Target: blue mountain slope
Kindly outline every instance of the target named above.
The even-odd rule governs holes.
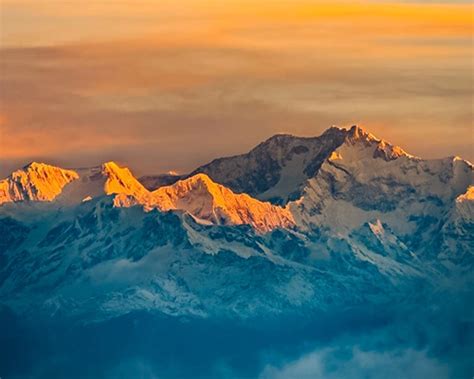
[[[221,223],[199,217],[205,208],[215,213],[225,200],[208,191],[182,193],[184,185],[171,192],[177,209],[165,212],[149,206],[150,195],[128,170],[116,167],[112,181],[107,182],[100,168],[78,170],[79,178],[54,189],[61,194],[47,202],[37,197],[34,188],[49,189],[47,181],[52,172],[62,172],[49,165],[34,183],[18,184],[0,208],[0,321],[6,332],[0,333],[0,344],[12,348],[0,350],[0,377],[4,371],[14,378],[33,377],[117,378],[122,371],[133,377],[138,371],[146,377],[189,378],[283,377],[315,357],[347,363],[358,357],[357,349],[366,349],[378,359],[415,356],[428,361],[421,369],[425,376],[437,371],[440,378],[470,376],[469,356],[474,347],[472,301],[474,250],[474,228],[473,165],[459,158],[422,160],[358,128],[347,130],[332,128],[320,137],[308,140],[290,136],[276,136],[245,155],[216,161],[198,170],[238,192],[248,192],[259,199],[281,204],[293,220],[288,226],[262,230],[245,224]],[[297,360],[278,375],[260,362],[274,362],[278,356]],[[230,197],[241,220],[246,220],[254,200],[243,203]],[[135,196],[116,201],[123,188]],[[133,186],[120,175],[125,171]],[[110,194],[103,192],[108,182]],[[117,361],[128,362],[124,368]],[[347,346],[357,347],[348,353]]]

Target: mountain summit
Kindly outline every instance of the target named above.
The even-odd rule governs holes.
[[[357,126],[353,126],[349,129],[331,127],[318,137],[300,137],[284,134],[276,135],[252,149],[249,153],[225,158],[220,158],[196,169],[191,175],[198,173],[205,173],[215,181],[224,185],[236,192],[243,192],[262,200],[267,200],[279,204],[285,204],[300,197],[304,186],[307,180],[315,176],[323,163],[342,145],[349,145],[355,148],[363,148],[374,158],[381,158],[385,160],[397,159],[402,156],[411,157],[400,148],[378,138]]]
[[[51,201],[61,193],[63,188],[69,183],[75,180],[79,177],[75,171],[63,169],[42,163],[33,162],[14,172],[7,178],[0,181],[0,204],[8,202],[14,202],[27,200],[34,201]]]
[[[386,141],[378,138],[358,126],[354,125],[350,129],[346,131],[345,143],[355,145],[362,144],[369,148],[372,147],[374,148],[373,154],[373,158],[381,158],[387,161],[396,159],[402,157],[408,157],[413,158],[415,157],[407,153],[401,148],[399,146],[393,145]]]
[[[159,209],[164,210],[180,209],[185,210],[199,219],[207,220],[215,224],[228,224],[233,225],[246,224],[251,225],[257,230],[266,232],[278,227],[289,227],[295,224],[290,212],[286,209],[264,202],[255,199],[246,194],[235,194],[229,189],[214,182],[206,174],[197,174],[184,180],[179,181],[172,185],[160,188],[152,193],[153,202]]]

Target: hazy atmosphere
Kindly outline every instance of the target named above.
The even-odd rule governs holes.
[[[233,1],[225,6],[216,1],[155,2],[151,1],[88,1],[87,6],[79,7],[72,1],[5,1],[1,1],[1,143],[2,175],[32,159],[70,166],[92,165],[111,159],[125,162],[141,174],[172,170],[186,171],[214,157],[244,152],[271,135],[281,132],[308,136],[317,135],[331,125],[345,126],[356,123],[417,155],[425,157],[439,157],[458,154],[472,161],[472,77],[471,4],[389,3],[325,4],[313,0],[296,4],[286,1]]]
[[[412,153],[426,158],[456,155],[472,160],[472,9],[469,3],[396,2],[366,2],[324,3],[317,1],[234,1],[226,2],[189,0],[177,3],[169,1],[88,1],[80,6],[74,1],[2,0],[1,5],[0,148],[0,176],[6,176],[13,169],[35,160],[71,167],[96,165],[109,159],[124,163],[140,174],[168,171],[186,172],[215,157],[244,152],[275,133],[288,133],[305,136],[318,135],[330,125],[347,126],[356,123]]]

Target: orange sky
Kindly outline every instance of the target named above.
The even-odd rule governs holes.
[[[472,90],[473,86],[472,23],[472,4],[463,2],[444,4],[403,2],[397,3],[380,2],[260,1],[130,1],[94,0],[81,3],[71,0],[54,1],[4,0],[0,2],[1,17],[0,128],[0,173],[3,177],[13,168],[31,160],[41,160],[69,166],[89,165],[112,159],[127,163],[141,174],[171,170],[186,171],[214,157],[242,152],[275,133],[286,132],[302,135],[317,135],[332,124],[344,126],[359,122],[375,134],[401,145],[413,154],[428,157],[460,155],[473,161]]]

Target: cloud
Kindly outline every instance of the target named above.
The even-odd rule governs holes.
[[[139,358],[130,358],[121,362],[104,375],[104,378],[117,379],[139,378],[144,379],[158,379],[162,376],[157,376],[153,367],[150,363],[145,360],[138,357]]]
[[[409,349],[383,352],[361,350],[357,347],[340,349],[328,348],[314,351],[302,357],[279,368],[267,366],[260,375],[259,379],[316,379],[336,379],[341,378],[364,379],[376,379],[381,377],[382,373],[385,379],[396,379],[400,378],[413,379],[423,378],[444,379],[449,378],[448,369],[437,361],[427,356],[426,352]]]
[[[448,290],[440,290],[416,301],[412,304],[395,304],[385,307],[390,321],[379,326],[360,331],[349,319],[344,321],[345,330],[333,333],[331,341],[306,341],[303,345],[303,350],[291,357],[287,355],[266,355],[263,359],[264,365],[259,375],[259,379],[303,379],[307,378],[324,379],[348,378],[355,379],[374,379],[382,377],[389,379],[405,378],[410,379],[427,378],[440,379],[469,377],[473,374],[472,354],[474,350],[472,325],[473,315],[471,310],[467,311],[466,307],[472,296],[472,290],[460,291],[454,287]],[[370,315],[379,314],[380,310],[373,313],[368,307],[364,318],[370,321]]]
[[[169,3],[158,8],[148,1],[142,9],[123,2],[112,7],[109,17],[105,17],[105,3],[98,2],[80,11],[65,3],[40,9],[31,2],[9,1],[2,17],[10,22],[4,27],[5,35],[17,35],[17,19],[30,20],[31,36],[21,43],[12,39],[2,48],[0,110],[1,177],[30,160],[46,160],[68,166],[92,165],[111,159],[122,161],[142,173],[176,170],[187,171],[215,157],[244,152],[274,133],[285,132],[303,135],[316,135],[333,124],[345,126],[360,122],[375,134],[402,146],[413,154],[429,157],[457,155],[473,160],[470,140],[472,120],[471,91],[472,82],[470,45],[466,43],[470,35],[470,19],[462,6],[435,7],[414,5],[349,5],[337,7],[303,2],[296,7],[282,3],[266,9],[247,6],[225,8],[219,5],[181,10]],[[108,22],[115,22],[123,31],[110,35],[101,35]],[[49,25],[57,26],[59,31],[44,31],[46,40],[34,36]],[[99,30],[85,26],[105,22]],[[146,26],[135,29],[135,23]],[[69,23],[74,32],[70,35]]]
[[[272,379],[336,379],[343,378],[366,379],[471,378],[474,371],[472,359],[474,348],[474,310],[469,307],[473,294],[471,283],[457,283],[453,276],[448,289],[438,282],[434,292],[412,288],[404,301],[397,304],[362,305],[357,309],[334,310],[309,317],[260,318],[239,322],[234,319],[183,319],[142,312],[88,325],[51,319],[44,323],[35,318],[33,326],[0,311],[0,321],[9,322],[12,330],[0,339],[5,347],[0,356],[4,362],[17,362],[13,365],[4,364],[8,377],[84,377],[111,378],[126,377],[159,378],[214,378],[224,379],[247,378]]]

